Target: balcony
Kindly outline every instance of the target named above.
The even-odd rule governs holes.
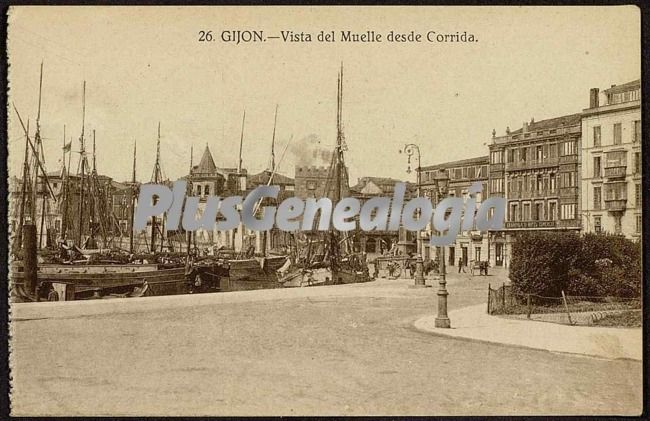
[[[604,167],[604,176],[609,179],[618,178],[624,178],[626,175],[626,165],[618,165],[614,166]]]
[[[572,229],[580,229],[582,225],[581,221],[578,219],[569,219],[567,220],[559,220],[557,226],[559,228]]]
[[[614,212],[620,212],[625,211],[626,207],[627,199],[609,199],[611,200],[606,199],[605,202],[605,207],[607,211]]]
[[[575,187],[566,187],[560,188],[560,197],[565,198],[570,198],[577,197],[578,195],[578,187],[574,186]]]
[[[558,158],[546,158],[548,159],[536,160],[527,160],[525,161],[521,160],[517,160],[513,162],[506,163],[505,167],[507,171],[525,169],[531,169],[551,167],[558,166],[559,162]]]
[[[559,159],[559,163],[562,164],[577,163],[578,161],[578,156],[574,154],[575,155],[571,155],[561,156]]]
[[[504,163],[492,163],[494,164],[490,164],[490,172],[504,171]]]
[[[557,191],[549,189],[540,189],[542,190],[524,191],[512,191],[508,192],[508,199],[527,199],[542,198],[557,197]]]

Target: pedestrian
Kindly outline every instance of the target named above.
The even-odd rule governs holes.
[[[458,273],[461,273],[461,269],[463,273],[466,273],[466,271],[463,264],[463,260],[461,256],[458,261]]]

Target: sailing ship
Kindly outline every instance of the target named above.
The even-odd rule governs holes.
[[[129,253],[111,248],[110,219],[105,217],[111,213],[107,208],[107,193],[99,180],[96,163],[95,134],[93,130],[93,165],[90,169],[85,148],[85,80],[83,85],[82,108],[82,128],[79,140],[80,147],[78,172],[74,179],[69,175],[70,163],[65,167],[65,151],[72,148],[64,142],[64,151],[62,173],[63,183],[60,194],[56,195],[51,187],[45,170],[40,131],[40,110],[42,86],[42,64],[39,94],[39,107],[36,130],[33,141],[16,108],[14,107],[25,132],[26,144],[18,233],[14,242],[14,259],[11,266],[12,295],[15,301],[68,300],[119,296],[163,295],[185,293],[188,289],[188,272],[181,256],[172,256],[167,253],[144,257],[134,254],[132,231]],[[29,279],[24,268],[25,253],[36,253],[36,250],[21,250],[23,223],[36,220],[36,208],[39,179],[42,193],[42,214],[36,279]],[[43,247],[42,240],[47,202],[48,197],[60,202],[62,213],[61,238],[58,244],[58,252],[54,251],[50,240],[49,247]],[[160,130],[159,126],[158,149],[154,172],[157,178],[160,174]],[[155,217],[152,226],[151,252],[155,252],[156,222]],[[131,192],[131,215],[133,211],[135,191]],[[74,237],[73,244],[69,244],[66,240],[68,233]],[[102,236],[101,249],[96,238],[98,231]],[[135,155],[132,189],[135,189]],[[78,208],[71,202],[73,197],[78,197]],[[35,176],[32,184],[30,175],[33,171]]]
[[[332,230],[323,237],[321,233],[312,230],[312,234],[307,241],[307,249],[306,258],[298,258],[294,268],[284,268],[280,282],[287,287],[327,285],[367,282],[372,280],[369,273],[368,266],[363,253],[355,253],[352,240],[356,234],[342,236],[340,232]],[[336,143],[331,159],[327,184],[323,193],[330,194],[333,206],[345,197],[349,189],[349,178],[344,158],[344,152],[347,148],[343,128],[342,116],[343,94],[343,65],[338,75],[337,94],[337,128]],[[297,247],[299,257],[304,247]],[[315,245],[317,253],[311,252]]]
[[[220,291],[227,291],[278,288],[283,286],[278,282],[277,270],[287,263],[288,255],[271,251],[269,233],[266,232],[245,236],[244,228],[241,224],[237,230],[241,238],[240,243],[230,248],[223,248],[219,250],[212,256],[204,258],[199,268],[211,262],[219,265],[217,272],[215,268],[205,269],[198,269],[193,272],[193,285],[202,285],[205,279],[212,279],[210,273],[218,273],[220,278]],[[277,165],[275,159],[275,142],[277,122],[278,107],[276,106],[272,139],[270,162],[263,174],[265,178],[258,181],[269,185],[273,183],[277,173],[278,166],[282,161],[287,148],[283,152]],[[242,166],[243,162],[242,155],[246,112],[243,113],[240,142],[239,159],[236,174],[239,180],[236,189],[243,194],[247,189]],[[217,169],[206,146],[206,151],[198,167],[209,172]],[[194,172],[190,171],[189,184],[192,184]],[[256,204],[255,212],[260,209],[261,201]],[[259,239],[258,247],[253,243]]]

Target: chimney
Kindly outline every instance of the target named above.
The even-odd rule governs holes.
[[[599,88],[591,88],[590,91],[590,107],[588,108],[595,108],[599,107]]]

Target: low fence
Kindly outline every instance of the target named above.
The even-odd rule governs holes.
[[[559,297],[548,297],[535,294],[515,293],[510,285],[503,284],[495,290],[488,284],[488,295],[487,310],[488,314],[502,315],[514,318],[523,318],[533,320],[573,325],[593,325],[608,317],[618,316],[632,312],[641,312],[642,307],[641,298],[627,298],[608,296],[572,296],[563,294]],[[638,319],[639,315],[635,314],[633,318]]]

